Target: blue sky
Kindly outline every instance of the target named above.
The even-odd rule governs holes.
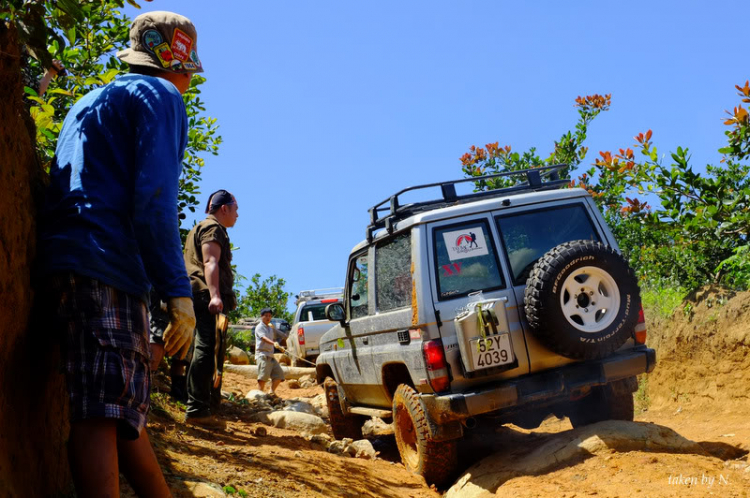
[[[749,79],[745,23],[750,13],[750,2],[644,1],[613,2],[389,1],[368,2],[338,1],[240,1],[154,0],[141,10],[171,10],[190,17],[198,29],[198,49],[208,77],[203,93],[210,115],[217,118],[224,141],[218,157],[209,157],[203,173],[202,196],[222,187],[234,192],[240,205],[240,218],[229,235],[239,250],[233,255],[241,275],[277,275],[287,281],[286,291],[343,285],[348,251],[364,238],[368,208],[406,186],[462,177],[459,158],[471,146],[497,141],[521,151],[535,145],[544,158],[551,150],[555,139],[575,125],[574,99],[579,95],[612,93],[612,110],[599,116],[589,130],[587,166],[602,151],[633,145],[633,135],[651,128],[660,154],[689,146],[697,170],[720,159],[716,151],[724,142],[723,112],[738,103],[733,86]],[[128,6],[126,13],[132,18],[140,12]]]

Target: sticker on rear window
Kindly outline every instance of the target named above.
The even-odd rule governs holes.
[[[472,228],[448,232],[444,232],[443,235],[449,258],[452,261],[460,259],[475,257],[489,254],[484,232],[482,226],[472,227]]]

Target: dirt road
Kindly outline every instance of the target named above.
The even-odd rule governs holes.
[[[223,488],[240,496],[366,496],[435,497],[445,493],[450,496],[541,496],[546,497],[603,496],[750,496],[750,407],[747,384],[750,372],[750,292],[728,299],[710,293],[698,297],[688,313],[680,313],[667,321],[651,320],[650,341],[658,349],[659,365],[637,395],[638,407],[635,424],[629,428],[620,426],[573,430],[567,419],[549,419],[535,430],[484,424],[469,432],[460,449],[463,474],[451,490],[432,490],[402,467],[392,436],[381,436],[372,442],[380,454],[377,460],[364,460],[327,453],[294,431],[263,426],[253,421],[248,407],[237,399],[256,386],[255,382],[234,374],[226,374],[225,389],[236,396],[221,407],[220,418],[228,423],[226,430],[210,431],[183,425],[181,407],[169,401],[165,395],[156,395],[155,409],[150,417],[150,434],[175,496],[225,496]],[[312,396],[323,391],[320,387],[291,390],[283,386],[279,392],[283,397]],[[638,443],[631,434],[648,430],[665,444],[658,446],[650,436]],[[262,426],[267,434],[256,432]]]

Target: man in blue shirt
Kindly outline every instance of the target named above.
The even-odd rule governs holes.
[[[183,358],[190,345],[195,324],[191,286],[184,265],[180,241],[177,203],[178,183],[187,141],[187,117],[182,95],[189,88],[192,74],[203,70],[197,55],[197,32],[189,19],[171,12],[150,12],[136,17],[130,31],[130,48],[117,55],[131,66],[132,73],[89,93],[76,103],[65,118],[50,175],[50,183],[40,217],[39,264],[62,337],[62,350],[69,394],[71,428],[68,454],[78,496],[119,496],[119,472],[123,473],[140,496],[170,496],[168,489],[144,428],[149,404],[150,383],[147,305],[151,284],[168,304],[169,324],[164,334],[166,352]]]

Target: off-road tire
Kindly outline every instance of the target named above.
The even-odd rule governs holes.
[[[340,402],[337,384],[333,378],[327,377],[324,382],[324,390],[326,397],[329,416],[329,420],[333,435],[335,439],[349,438],[355,440],[363,439],[362,426],[364,422],[364,417],[357,415],[348,415],[343,413]]]
[[[572,426],[576,428],[607,420],[617,420],[634,421],[634,402],[633,393],[638,384],[635,376],[602,386],[598,386],[592,389],[592,393],[586,397],[571,403],[567,414]]]
[[[524,299],[526,317],[531,329],[540,342],[555,353],[574,359],[599,359],[610,355],[620,347],[630,338],[637,323],[640,306],[640,296],[635,274],[623,257],[612,248],[599,242],[587,240],[581,240],[561,244],[548,251],[535,265],[527,281]],[[594,285],[594,293],[571,294],[570,290],[578,292],[589,285],[587,272],[601,276],[590,282],[601,281],[601,285]],[[603,300],[613,304],[602,306]],[[596,299],[601,297],[598,309]],[[601,315],[601,323],[596,322]]]
[[[403,463],[408,470],[423,477],[428,485],[441,486],[447,484],[452,477],[457,465],[457,446],[455,440],[439,442],[431,440],[425,410],[415,390],[407,385],[401,384],[397,389],[393,398],[393,425],[397,444]]]

